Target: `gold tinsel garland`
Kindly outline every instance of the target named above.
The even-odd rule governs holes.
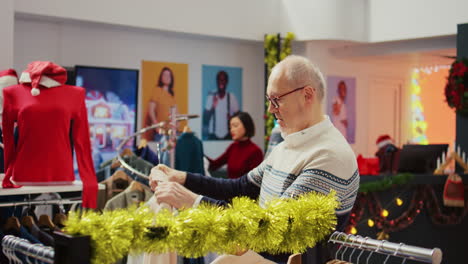
[[[76,236],[82,235],[91,237],[92,249],[92,263],[100,264],[113,263],[129,253],[136,254],[144,252],[161,253],[175,251],[180,255],[187,257],[196,257],[205,256],[208,252],[227,253],[233,253],[241,249],[251,249],[257,252],[282,253],[300,253],[313,246],[331,232],[336,224],[335,210],[338,206],[334,191],[327,195],[312,192],[301,196],[295,199],[276,199],[268,203],[265,208],[261,208],[257,202],[245,197],[235,198],[227,208],[223,208],[208,204],[202,204],[197,208],[182,210],[176,215],[166,210],[154,214],[145,206],[139,208],[135,207],[100,213],[88,211],[81,214],[71,212],[65,229],[66,233]]]

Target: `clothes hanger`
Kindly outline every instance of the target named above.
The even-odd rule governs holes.
[[[120,179],[125,180],[127,181],[129,176],[122,170],[117,170],[111,177],[113,181]]]
[[[136,191],[144,193],[144,189],[142,184],[139,182],[135,180],[133,180],[130,184],[129,189],[130,187],[130,191]]]
[[[353,249],[349,257],[348,258],[348,262],[352,263],[350,262],[352,262],[352,257],[357,248],[355,247],[353,247],[355,242],[355,240],[356,242],[358,238],[363,238],[359,235],[355,236],[355,239],[351,242],[351,246]]]
[[[51,229],[52,231],[55,227],[55,226],[51,220],[49,215],[46,215],[44,214],[39,217],[39,221],[38,223],[39,227],[46,227]]]
[[[375,251],[375,252],[379,252],[379,251],[382,246],[386,241],[387,240],[382,240],[382,242],[378,245],[376,250]],[[367,258],[366,260],[366,264],[369,264],[369,260],[372,255],[373,255],[374,251],[371,251],[371,252]]]
[[[356,262],[357,263],[359,263],[360,258],[364,251],[363,249],[362,251],[362,248],[363,244],[367,241],[369,237],[365,237],[363,241],[361,243],[359,247],[361,250],[361,251],[358,256]]]
[[[14,204],[13,211],[12,210],[12,215],[9,217],[4,225],[4,230],[11,230],[11,229],[19,232],[21,226],[19,220],[14,214],[16,210],[16,204]]]
[[[24,216],[23,217],[21,220],[21,224],[29,230],[33,229],[32,228],[35,224],[35,222],[32,216],[28,215]]]
[[[53,223],[61,229],[64,227],[65,227],[65,223],[67,220],[67,216],[63,213],[56,213],[53,218]]]
[[[121,156],[126,157],[134,155],[133,151],[129,148],[125,148],[121,153]]]
[[[147,146],[148,142],[145,138],[142,138],[139,143],[138,147],[136,148],[140,149],[145,148]]]
[[[12,216],[8,218],[4,226],[4,230],[14,230],[19,232],[20,230],[21,225],[19,220],[16,216]]]
[[[344,255],[348,248],[347,243],[347,241],[351,238],[349,237],[353,235],[352,234],[348,234],[345,239],[344,243],[342,244],[346,247],[345,248],[341,254],[341,257],[338,259],[343,260],[345,259],[344,256]]]

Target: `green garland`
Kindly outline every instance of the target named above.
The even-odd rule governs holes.
[[[251,249],[257,252],[282,253],[300,253],[313,246],[319,241],[325,238],[334,228],[336,224],[335,209],[339,206],[333,190],[328,196],[312,192],[301,196],[296,199],[277,199],[269,202],[265,208],[261,208],[256,201],[243,197],[234,199],[229,207],[223,208],[208,204],[202,204],[197,208],[182,210],[176,215],[164,210],[155,215],[146,207],[124,209],[99,213],[90,211],[82,214],[71,213],[66,224],[65,232],[73,236],[83,235],[91,237],[92,249],[92,263],[98,264],[113,263],[129,253],[136,254],[144,252],[162,253],[175,251],[180,255],[187,257],[198,257],[203,256],[210,252],[225,253],[234,253],[241,249]]]
[[[269,34],[265,36],[264,41],[265,58],[264,61],[267,67],[267,76],[269,76],[273,67],[278,63],[278,52],[279,54],[279,59],[282,60],[293,52],[291,46],[292,41],[295,37],[293,33],[288,32],[283,40],[280,52],[278,49],[281,40],[278,35]],[[265,144],[265,150],[267,150],[270,136],[272,130],[274,126],[274,118],[272,114],[268,112],[268,105],[269,103],[267,99],[265,102],[265,113],[264,117],[265,121],[265,136],[264,140]]]
[[[410,173],[402,173],[394,176],[387,176],[382,179],[382,180],[365,183],[361,183],[359,188],[359,192],[366,193],[370,192],[383,191],[388,189],[395,185],[402,185],[406,184],[411,181],[414,177],[414,175]]]

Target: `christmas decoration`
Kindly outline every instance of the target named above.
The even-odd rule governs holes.
[[[445,87],[445,93],[446,101],[449,107],[455,109],[456,112],[463,115],[468,115],[468,58],[462,58],[454,61],[449,71],[449,75],[447,79],[447,83]]]
[[[407,209],[397,217],[384,217],[382,212],[389,209],[383,208],[375,192],[359,192],[355,205],[351,213],[346,232],[351,233],[356,229],[365,213],[365,209],[368,209],[369,217],[365,219],[368,225],[372,222],[376,228],[382,232],[379,236],[388,238],[390,233],[403,230],[412,224],[417,216],[418,216],[424,208],[434,224],[442,226],[460,224],[466,216],[468,212],[468,207],[460,208],[454,208],[447,214],[442,212],[441,204],[438,199],[432,186],[428,185],[420,185],[413,189],[413,196]],[[400,198],[397,198],[397,203]]]
[[[361,183],[359,188],[359,192],[366,193],[370,192],[383,191],[397,185],[402,185],[406,184],[411,181],[414,177],[414,175],[410,173],[401,173],[394,176],[387,176],[385,177],[381,180],[363,183]]]
[[[280,61],[292,53],[291,44],[292,40],[295,38],[294,33],[288,32],[285,38],[281,40],[281,37],[278,33],[277,35],[271,34],[265,35],[264,42],[264,46],[265,56],[264,60],[266,68],[266,80],[270,74],[273,67]],[[268,143],[270,138],[271,132],[274,126],[274,117],[268,110],[268,106],[269,102],[267,99],[265,102],[265,113],[264,117],[265,121],[265,136],[264,140],[265,144],[265,149],[268,149]],[[281,41],[283,42],[281,46]]]
[[[427,126],[428,125],[425,119],[424,110],[423,105],[421,99],[421,86],[419,85],[420,73],[420,69],[414,69],[412,73],[411,82],[411,101],[412,123],[411,125],[412,129],[412,133],[413,137],[410,142],[421,144],[428,144],[428,139],[426,134]]]
[[[234,198],[231,205],[227,209],[208,204],[201,204],[200,207],[183,210],[176,215],[164,210],[155,215],[146,207],[124,209],[99,213],[90,211],[82,214],[70,213],[69,219],[66,224],[65,233],[72,235],[81,235],[90,236],[93,250],[92,263],[113,263],[129,253],[151,252],[155,254],[176,251],[180,255],[188,257],[196,257],[205,256],[208,252],[227,253],[233,253],[241,249],[251,249],[258,252],[281,253],[301,253],[326,237],[336,227],[336,219],[335,210],[338,206],[335,192],[325,195],[312,192],[293,199],[277,199],[267,203],[266,208],[261,208],[258,203],[247,198]]]
[[[444,187],[443,197],[443,201],[445,206],[459,207],[463,207],[465,206],[464,201],[464,187],[463,182],[461,178],[458,174],[454,173],[448,176]]]

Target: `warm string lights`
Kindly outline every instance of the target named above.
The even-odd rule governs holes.
[[[389,206],[383,207],[375,192],[361,193],[359,194],[354,207],[351,213],[347,229],[348,233],[354,234],[358,233],[358,228],[362,223],[366,222],[369,227],[375,227],[380,230],[379,237],[387,240],[389,233],[403,230],[412,224],[417,216],[425,209],[433,223],[437,225],[453,225],[460,224],[468,212],[468,207],[460,208],[450,208],[448,213],[444,213],[439,201],[432,186],[428,185],[422,185],[415,188],[411,201],[408,202],[408,208],[398,217],[393,216]],[[398,196],[392,202],[397,206],[401,206],[406,203]],[[369,215],[368,219],[363,219],[364,215],[366,208]]]

